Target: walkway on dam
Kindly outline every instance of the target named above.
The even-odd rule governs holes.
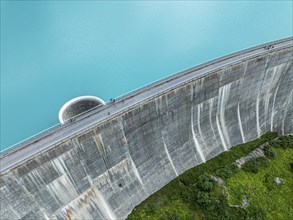
[[[272,50],[276,50],[292,46],[293,38],[288,38],[286,39],[263,45],[235,53],[198,66],[168,77],[144,87],[117,99],[115,102],[109,103],[105,106],[92,110],[85,114],[79,117],[77,117],[75,121],[68,123],[39,136],[31,142],[21,145],[8,151],[1,155],[0,166],[0,172],[3,173],[8,171],[17,165],[24,162],[35,155],[51,148],[63,141],[64,141],[97,124],[114,117],[145,101],[165,92],[173,89],[180,85],[192,80],[202,77],[211,72],[230,65],[270,52]]]

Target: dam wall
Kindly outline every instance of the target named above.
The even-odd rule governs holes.
[[[289,46],[267,50],[260,54],[247,57],[177,85],[176,87],[167,89],[106,120],[89,127],[85,130],[65,139],[46,150],[39,153],[2,173],[0,179],[1,219],[125,219],[134,207],[182,173],[208,160],[238,144],[252,140],[269,131],[275,131],[281,134],[293,133],[293,72],[292,59],[293,55],[292,38]]]

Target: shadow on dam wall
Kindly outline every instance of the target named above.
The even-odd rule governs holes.
[[[268,131],[275,131],[281,134],[293,133],[293,95],[292,38],[290,47],[274,49],[260,55],[247,58],[207,74],[203,77],[194,79],[141,103],[130,109],[81,133],[58,144],[54,147],[37,155],[2,174],[0,180],[1,206],[0,213],[1,219],[125,219],[135,206],[185,171],[212,158],[233,146],[257,138]]]

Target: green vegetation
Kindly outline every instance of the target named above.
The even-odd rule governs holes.
[[[272,146],[270,145],[268,145],[264,147],[264,152],[265,156],[269,159],[274,159],[276,156],[276,154]]]
[[[269,219],[293,219],[293,173],[289,163],[293,161],[293,149],[282,149],[278,148],[275,149],[277,156],[276,160],[271,161],[268,167],[264,168],[260,168],[258,174],[252,174],[241,170],[227,181],[227,186],[229,189],[229,204],[237,204],[241,203],[242,197],[245,193],[251,206],[263,209],[267,215]],[[280,178],[285,182],[281,185],[276,185],[274,181],[275,176]]]
[[[293,137],[289,136],[277,138],[277,134],[270,132],[258,139],[244,144],[239,145],[196,167],[187,171],[172,181],[160,190],[151,196],[134,209],[128,218],[129,220],[141,219],[183,220],[200,219],[293,219]],[[235,166],[233,162],[268,141],[269,145],[264,148],[265,157],[260,157],[248,162],[240,169]],[[224,185],[220,185],[214,180],[213,176],[221,177],[227,183]],[[279,177],[284,182],[280,185],[276,185],[274,181],[274,177]],[[244,198],[249,202],[245,205]]]
[[[264,167],[268,167],[270,163],[270,161],[265,157],[258,157],[260,158],[256,158],[247,162],[242,166],[242,170],[247,172],[258,173],[260,169]]]
[[[215,171],[215,175],[223,179],[227,179],[233,176],[234,173],[238,171],[238,170],[237,166],[233,163],[229,163],[231,164],[226,165],[223,167],[222,167]]]

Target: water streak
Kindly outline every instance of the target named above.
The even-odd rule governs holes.
[[[117,219],[116,215],[114,213],[107,203],[102,194],[97,190],[95,192],[98,196],[100,199],[100,203],[102,210],[106,211],[108,218],[114,220],[112,219]]]
[[[200,114],[203,104],[204,103],[200,103],[197,107],[198,107],[197,110],[198,110],[197,114],[198,112],[197,117],[197,121],[198,129],[201,139],[205,146],[206,146],[206,143],[202,133],[200,119]]]
[[[272,110],[271,117],[271,131],[273,131],[273,126],[274,112],[276,96],[279,88],[279,84],[278,84],[274,95],[273,102]]]
[[[216,121],[217,127],[220,137],[222,143],[222,147],[223,145],[225,152],[227,150],[227,146],[223,135],[221,127],[219,121],[217,114],[216,116]]]
[[[228,84],[220,88],[220,91],[222,88],[222,93],[220,107],[220,120],[222,129],[224,136],[225,139],[228,146],[231,146],[229,137],[228,132],[225,121],[225,106],[229,96],[231,85],[232,84]]]
[[[256,123],[258,135],[259,138],[261,134],[261,132],[259,120],[259,93],[256,100]],[[239,104],[238,106],[238,111],[239,109]]]
[[[281,127],[282,131],[282,135],[286,134],[285,133],[284,129],[286,116],[287,114],[287,107],[288,107],[290,102],[291,102],[293,94],[293,89],[290,94],[286,103],[285,112],[284,110],[284,115],[282,123],[282,129]]]
[[[212,98],[210,99],[209,100],[210,105],[209,110],[209,118],[210,124],[212,131],[214,137],[216,137],[215,132],[213,127],[212,118],[212,112],[213,106],[214,98]]]
[[[206,161],[206,160],[200,147],[200,145],[195,135],[194,129],[193,118],[193,107],[191,110],[191,128],[192,134],[196,149],[199,154],[202,161],[204,164]]]
[[[269,119],[268,120],[266,119],[270,117],[268,115],[269,111],[269,104],[271,96],[271,93],[267,92],[266,96],[265,97],[265,122],[267,125],[267,122]],[[273,85],[273,80],[275,76],[277,67],[278,66],[274,67],[273,67],[273,71],[272,76],[267,80],[271,80],[270,85],[269,83],[269,87],[267,91],[271,91],[271,89]],[[267,72],[270,72],[272,69],[271,67]],[[273,113],[273,109],[271,113],[272,115]],[[266,75],[267,77],[267,74]]]
[[[169,162],[170,162],[173,169],[176,175],[177,177],[178,175],[178,174],[175,167],[171,157],[170,156],[170,155],[167,148],[164,138],[163,137],[163,142],[165,151],[167,155]]]
[[[228,133],[228,132],[225,121],[225,107],[227,100],[228,100],[231,86],[231,83],[221,87],[219,90],[218,103],[216,119],[217,126],[220,136],[224,149],[227,150],[230,145],[230,139]],[[219,113],[219,118],[218,116]]]
[[[242,139],[243,143],[245,143],[245,139],[243,131],[241,118],[240,113],[240,109],[239,104],[238,102],[237,113],[239,126]]]
[[[133,161],[131,155],[130,158],[133,170],[135,175],[140,183],[142,187],[146,193],[148,195],[149,195],[148,191],[147,191],[140,175],[134,162]]]
[[[17,212],[12,208],[14,207],[9,207],[12,211],[17,217],[19,219],[21,219],[21,215],[20,217]]]
[[[132,168],[136,177],[140,183],[143,189],[148,196],[149,194],[146,188],[145,187],[145,186],[140,175],[134,162],[130,153],[130,152],[127,139],[125,135],[124,126],[122,122],[122,118],[120,118],[120,123],[123,136],[124,141],[126,146],[127,146],[129,154],[129,158],[131,162]]]

